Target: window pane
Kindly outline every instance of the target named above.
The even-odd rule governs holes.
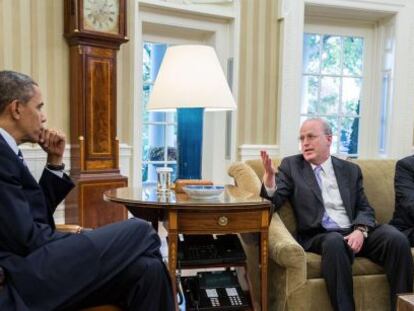
[[[304,73],[319,73],[320,67],[320,35],[314,34],[304,34],[304,41],[303,48],[304,46],[303,59],[303,69]]]
[[[152,82],[151,79],[151,61],[150,63],[151,55],[151,44],[146,43],[143,47],[143,82],[145,83]]]
[[[150,112],[149,113],[149,122],[161,122],[165,123],[166,121],[166,113],[164,112],[160,112],[152,111]]]
[[[354,37],[343,37],[344,61],[343,74],[345,75],[362,76],[363,56],[363,39]]]
[[[142,181],[148,184],[156,183],[156,168],[169,165],[174,169],[173,175],[175,180],[176,172],[176,164],[166,162],[174,162],[177,158],[176,124],[177,120],[175,112],[151,112],[146,109],[152,89],[154,81],[157,75],[168,44],[144,42],[143,51],[143,79],[142,102],[143,121],[142,130],[142,159],[143,163],[142,168]],[[155,163],[147,163],[149,162],[157,162]]]
[[[149,121],[149,113],[146,108],[149,100],[150,94],[152,89],[152,85],[148,84],[144,84],[143,87],[142,97],[143,107],[144,105],[143,114],[143,122],[145,123]]]
[[[176,126],[174,125],[169,125],[168,127],[167,125],[166,145],[168,146],[168,150],[167,161],[176,161],[177,159],[177,145]]]
[[[171,123],[177,123],[176,113],[175,111],[173,112],[166,112],[166,118],[165,116],[166,122]]]
[[[148,160],[153,161],[164,161],[165,131],[164,129],[165,125],[149,125],[149,133],[148,137],[149,141],[149,151]]]
[[[322,74],[340,74],[341,72],[340,64],[341,52],[341,37],[338,36],[324,35],[323,38],[322,62]]]
[[[305,119],[312,116],[325,118],[332,125],[333,137],[331,152],[357,155],[358,149],[358,130],[360,114],[361,97],[363,82],[363,61],[364,39],[360,37],[343,36],[328,34],[304,34],[302,93],[301,116]]]
[[[362,79],[358,78],[343,78],[342,97],[342,109],[344,114],[349,115],[359,115],[359,109]]]
[[[389,99],[390,77],[390,73],[386,72],[383,77],[382,81],[381,100],[381,112],[380,125],[381,123],[380,131],[379,135],[381,136],[379,138],[380,142],[380,152],[384,154],[386,152],[387,134],[387,121],[389,103]]]
[[[165,166],[162,164],[158,164],[148,163],[147,165],[148,169],[147,178],[145,181],[147,182],[156,183],[157,179],[157,177],[156,168],[158,167]]]
[[[302,102],[302,106],[301,113],[306,114],[313,114],[317,112],[318,98],[318,92],[319,86],[318,77],[312,76],[304,76],[303,79]]]
[[[147,163],[143,163],[142,166],[142,180],[143,182],[147,182],[148,180],[148,165]]]
[[[320,94],[319,113],[321,114],[337,114],[339,105],[339,96],[340,78],[332,77],[321,77],[321,89]]]
[[[356,154],[358,151],[358,140],[359,122],[359,118],[354,118],[350,117],[348,118],[343,118],[341,123],[340,138],[340,145],[339,152],[346,154]]]
[[[148,125],[144,125],[142,128],[142,157],[143,161],[148,161],[149,159],[149,127]]]
[[[338,117],[336,116],[331,116],[325,118],[331,127],[333,135],[332,136],[332,142],[331,149],[331,153],[337,153],[338,147]]]

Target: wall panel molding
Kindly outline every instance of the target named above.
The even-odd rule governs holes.
[[[238,151],[240,160],[243,161],[255,159],[259,159],[260,157],[260,151],[262,150],[266,150],[270,156],[270,157],[275,158],[276,158],[280,157],[280,153],[279,146],[277,145],[253,145],[245,144],[240,146]]]

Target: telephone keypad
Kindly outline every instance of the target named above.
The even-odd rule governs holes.
[[[218,298],[210,298],[211,303],[213,307],[215,307],[220,306],[220,302],[219,302]]]
[[[229,298],[231,305],[237,306],[238,305],[242,305],[242,302],[240,298],[238,297],[240,296],[231,296],[227,297]]]
[[[248,298],[241,288],[237,278],[236,270],[226,270],[224,271],[198,272],[196,277],[182,277],[183,285],[186,303],[186,310],[191,311],[235,311],[250,310]]]

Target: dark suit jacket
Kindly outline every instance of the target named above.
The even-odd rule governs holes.
[[[414,156],[409,156],[398,161],[396,165],[396,169],[394,182],[395,188],[395,209],[392,220],[389,222],[402,231],[406,231],[407,236],[414,228]]]
[[[83,287],[92,282],[98,272],[99,264],[93,245],[85,235],[65,234],[54,231],[53,213],[57,206],[74,186],[68,177],[61,178],[45,169],[38,184],[27,168],[0,135],[0,265],[6,271],[6,285],[4,289],[0,289],[0,310],[9,311],[15,310],[22,311],[47,311],[66,301]]]
[[[311,240],[316,234],[326,232],[321,223],[324,212],[324,208],[322,194],[311,166],[300,154],[282,159],[276,178],[277,189],[274,195],[270,199],[267,195],[266,190],[262,187],[261,195],[269,199],[274,203],[276,210],[281,207],[286,200],[290,200],[297,222],[297,239],[307,250]],[[338,185],[340,194],[342,199],[348,216],[353,225],[365,225],[373,228],[376,224],[373,208],[369,204],[363,190],[361,170],[356,164],[333,157],[332,162]]]

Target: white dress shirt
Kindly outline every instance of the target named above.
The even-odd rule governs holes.
[[[332,163],[332,159],[330,156],[326,161],[321,164],[322,170],[320,174],[321,179],[322,183],[321,188],[322,196],[325,209],[326,212],[331,219],[342,228],[350,228],[351,224],[350,220],[347,214],[340,194],[338,185],[335,173],[333,167]],[[313,171],[317,165],[311,164]]]

